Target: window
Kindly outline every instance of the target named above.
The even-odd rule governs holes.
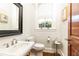
[[[56,24],[56,20],[53,19],[53,4],[42,3],[38,3],[37,5],[36,3],[36,15],[35,13],[36,17],[35,19],[36,23],[35,25],[36,29],[55,29],[56,27],[55,22]]]

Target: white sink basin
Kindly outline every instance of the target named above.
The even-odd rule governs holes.
[[[19,56],[26,55],[30,50],[34,44],[34,42],[28,42],[22,41],[18,41],[18,43],[8,48],[2,49],[0,49],[0,53],[3,53],[4,55],[8,54],[7,55]]]
[[[27,43],[23,42],[25,43],[20,42],[19,43],[14,45],[13,48],[21,48],[25,46],[29,46],[29,42],[25,42]]]

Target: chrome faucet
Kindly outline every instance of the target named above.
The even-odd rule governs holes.
[[[12,45],[13,45],[17,43],[17,41],[18,40],[14,39],[13,38],[11,46]]]

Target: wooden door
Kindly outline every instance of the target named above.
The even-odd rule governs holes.
[[[71,3],[70,6],[70,19],[68,21],[68,55],[71,56],[79,56],[79,3]]]

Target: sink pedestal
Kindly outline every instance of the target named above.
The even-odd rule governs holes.
[[[30,53],[31,56],[43,56],[43,51],[42,50],[38,51],[37,51],[33,49],[32,49]]]

